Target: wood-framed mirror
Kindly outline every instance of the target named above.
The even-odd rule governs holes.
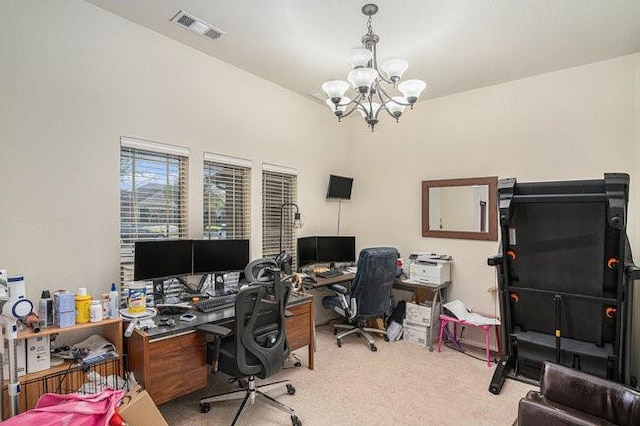
[[[468,239],[497,241],[497,177],[466,178],[422,181],[422,237]]]

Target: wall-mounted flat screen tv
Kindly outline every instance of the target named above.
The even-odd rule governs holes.
[[[334,175],[330,175],[328,188],[326,198],[329,199],[350,199],[352,190],[353,178],[341,176]]]

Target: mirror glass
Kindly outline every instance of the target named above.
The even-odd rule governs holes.
[[[495,199],[496,193],[497,177],[484,177],[480,178],[471,178],[423,181],[423,236],[449,238],[497,240],[497,219]]]

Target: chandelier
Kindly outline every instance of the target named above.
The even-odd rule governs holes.
[[[367,16],[367,32],[361,39],[362,47],[351,50],[347,55],[347,60],[352,68],[347,77],[348,81],[338,80],[327,81],[321,87],[329,97],[325,102],[332,110],[339,121],[357,110],[362,116],[373,132],[378,120],[379,113],[384,109],[397,122],[407,106],[412,109],[419,96],[426,87],[426,83],[421,80],[413,79],[400,82],[401,77],[408,67],[408,62],[403,59],[392,59],[385,61],[378,69],[376,47],[380,37],[372,31],[372,17],[378,10],[378,6],[374,4],[367,4],[362,7],[362,13]],[[353,99],[344,95],[351,85],[356,94]],[[396,95],[399,90],[402,96]]]

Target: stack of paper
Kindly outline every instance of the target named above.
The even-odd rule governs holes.
[[[483,316],[477,313],[470,312],[464,305],[460,300],[454,300],[443,305],[450,313],[458,319],[462,320],[468,323],[475,325],[500,325],[500,321],[495,318],[491,318]]]

